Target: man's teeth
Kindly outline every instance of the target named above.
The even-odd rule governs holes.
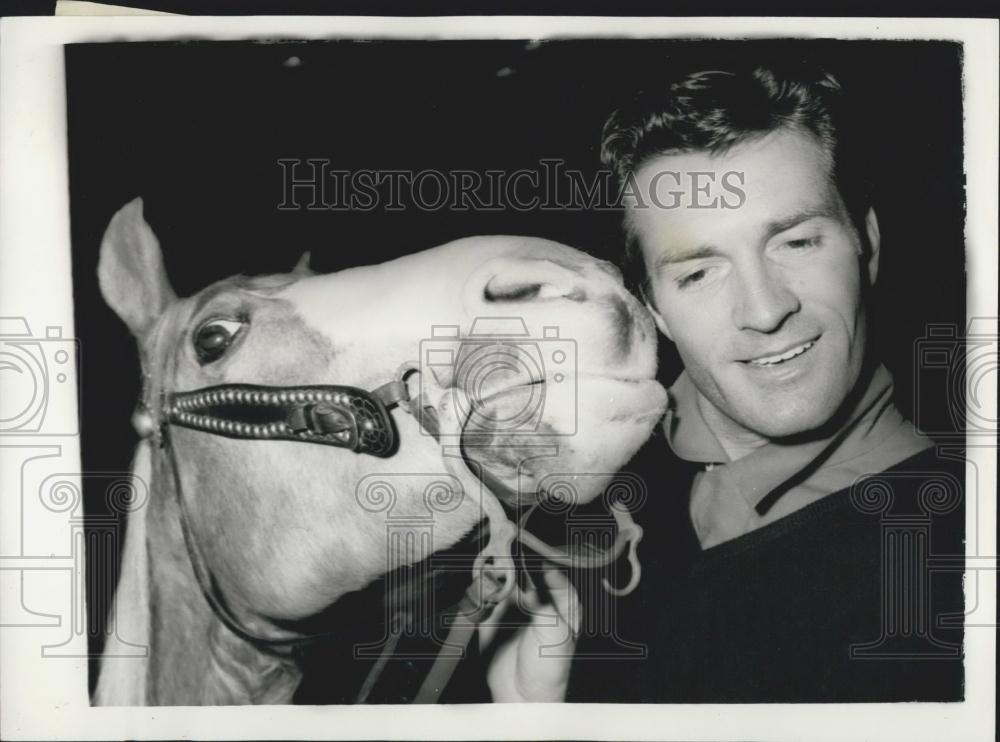
[[[777,364],[791,359],[805,352],[815,344],[815,340],[812,340],[778,355],[750,360],[750,364],[758,366],[768,366]]]

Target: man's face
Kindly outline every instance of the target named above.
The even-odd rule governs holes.
[[[642,249],[652,291],[651,308],[662,331],[675,342],[682,360],[701,395],[702,410],[737,436],[773,439],[808,432],[828,422],[856,383],[861,369],[866,332],[861,280],[875,281],[879,238],[873,213],[868,220],[871,258],[862,266],[860,240],[830,176],[830,160],[822,147],[810,135],[784,128],[715,156],[702,152],[660,156],[644,164],[636,173],[637,190],[649,208],[629,205],[628,219]],[[696,192],[691,184],[705,188],[712,178],[692,173],[716,173],[709,191]],[[732,186],[738,186],[746,196],[741,205]],[[650,198],[651,188],[659,193],[660,208]]]

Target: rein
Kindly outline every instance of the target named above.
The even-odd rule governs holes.
[[[296,647],[330,636],[333,632],[265,638],[251,631],[235,616],[220,592],[191,528],[177,461],[168,433],[170,425],[221,436],[249,440],[283,440],[334,446],[382,458],[392,457],[400,442],[390,411],[397,407],[414,416],[423,430],[439,441],[446,434],[461,440],[464,423],[451,414],[442,419],[425,394],[409,395],[408,378],[420,369],[404,363],[393,380],[370,392],[351,386],[321,385],[278,387],[244,384],[225,384],[188,391],[160,394],[159,414],[154,414],[144,399],[132,420],[141,437],[150,438],[167,454],[173,474],[183,537],[196,580],[214,614],[232,633],[262,651],[285,657]],[[442,448],[443,463],[467,492],[483,491],[481,504],[489,522],[490,539],[473,564],[472,582],[460,602],[445,645],[467,647],[479,625],[517,588],[513,546],[516,540],[539,554],[544,561],[566,567],[593,569],[612,564],[628,550],[632,578],[624,588],[614,588],[602,577],[604,589],[614,595],[626,595],[635,588],[642,574],[635,550],[643,532],[624,508],[612,504],[611,511],[619,531],[613,545],[605,551],[552,547],[526,531],[527,520],[537,505],[529,509],[514,526],[495,493],[511,491],[482,467],[474,473],[462,446]],[[440,652],[413,702],[434,703],[443,691],[463,654]],[[360,690],[357,702],[363,702],[395,649],[395,629]],[[472,409],[467,403],[452,409]]]

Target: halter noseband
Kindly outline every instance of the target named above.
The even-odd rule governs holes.
[[[393,455],[397,446],[397,437],[388,409],[410,399],[404,379],[396,379],[371,392],[348,386],[322,386],[275,387],[244,384],[219,385],[187,392],[167,394],[164,412],[165,421],[170,424],[232,438],[300,441],[347,448],[355,452],[384,458]]]

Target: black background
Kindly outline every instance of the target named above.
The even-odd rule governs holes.
[[[912,417],[915,344],[929,323],[965,324],[964,183],[962,164],[961,48],[945,42],[602,41],[512,42],[393,41],[281,43],[189,42],[88,44],[66,47],[71,211],[77,337],[81,348],[81,423],[83,471],[127,471],[136,437],[128,421],[139,393],[138,361],[128,331],[100,298],[96,278],[97,251],[112,213],[137,195],[145,199],[146,216],[160,240],[172,285],[183,297],[228,274],[288,271],[304,249],[312,250],[314,268],[325,271],[380,261],[472,234],[527,234],[552,238],[616,261],[621,248],[617,213],[581,210],[484,212],[414,209],[366,212],[279,210],[284,185],[278,157],[329,158],[337,169],[539,169],[542,158],[558,158],[587,173],[598,168],[599,131],[608,113],[637,89],[656,83],[680,64],[718,67],[724,58],[792,54],[825,64],[851,90],[872,134],[876,208],[882,231],[883,259],[872,312],[874,345],[896,378],[898,406]],[[943,430],[951,424],[943,391],[921,398],[919,416]],[[85,503],[91,513],[103,510],[103,491],[85,482]],[[663,379],[668,383],[680,369],[674,352],[663,344]],[[101,616],[91,616],[92,651],[99,652]],[[300,66],[285,66],[292,55],[302,60]]]

